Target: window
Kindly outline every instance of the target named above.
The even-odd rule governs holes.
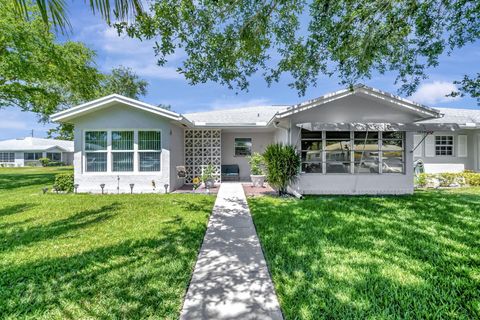
[[[351,159],[351,151],[352,149],[350,137],[350,132],[340,131],[327,131],[325,137],[325,145],[326,173],[350,173]]]
[[[323,173],[323,146],[322,131],[310,131],[302,129],[301,136],[301,148],[302,172],[311,173]]]
[[[134,141],[134,131],[111,131],[112,155],[112,172],[129,172],[133,171]]]
[[[404,136],[403,132],[395,132],[382,132],[382,173],[404,173],[405,154],[404,143]]]
[[[235,156],[250,156],[252,152],[252,139],[250,138],[235,138],[234,147],[234,152]]]
[[[307,173],[361,173],[373,174],[384,173],[404,173],[405,154],[404,143],[404,133],[400,132],[332,131],[310,131],[302,129],[301,134],[301,150],[302,172]]]
[[[7,163],[11,163],[15,162],[15,153],[11,152],[0,152],[0,162]]]
[[[24,160],[30,161],[39,160],[43,156],[42,152],[25,152],[24,155]]]
[[[138,137],[139,171],[143,172],[156,171],[161,171],[161,152],[162,148],[161,143],[161,131],[138,131]]]
[[[85,153],[86,163],[85,170],[88,172],[107,172],[107,131],[86,131],[85,134]]]
[[[47,158],[52,161],[61,161],[61,153],[55,152],[47,152],[46,154],[46,158]]]
[[[438,155],[443,156],[453,156],[453,136],[435,136],[435,153],[438,157]]]

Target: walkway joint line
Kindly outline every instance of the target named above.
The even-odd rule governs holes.
[[[197,319],[266,319],[282,320],[283,318],[268,269],[253,222],[241,183],[223,183],[220,187],[202,246],[195,267],[182,309],[180,319],[184,320]]]

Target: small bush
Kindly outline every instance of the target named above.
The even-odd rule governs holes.
[[[265,165],[263,156],[255,151],[248,159],[249,164],[250,166],[250,170],[252,175],[263,175],[264,173],[264,165]]]
[[[440,173],[438,176],[439,182],[441,187],[448,187],[455,183],[457,178],[460,175],[455,173],[450,173],[444,172],[446,173]]]
[[[72,173],[61,173],[63,174],[58,174],[55,176],[55,180],[53,188],[59,191],[72,192],[73,192],[74,188],[74,174]]]
[[[263,155],[267,170],[267,178],[269,183],[273,188],[277,189],[279,194],[281,195],[286,193],[287,186],[295,181],[299,173],[299,169],[301,162],[300,158],[296,151],[294,146],[290,145],[276,144],[270,144],[266,149]]]
[[[422,188],[427,186],[429,177],[430,176],[426,173],[420,173],[416,178],[416,183],[417,187],[418,187]]]
[[[43,167],[45,167],[49,165],[50,161],[50,159],[46,158],[40,158],[39,161]]]
[[[49,167],[64,166],[65,164],[65,163],[58,161],[51,161],[45,166]]]
[[[466,184],[470,185],[471,186],[480,186],[480,173],[477,173],[469,171],[465,171],[463,174]]]

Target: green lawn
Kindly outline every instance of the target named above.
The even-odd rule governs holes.
[[[450,191],[421,191],[412,196],[390,197],[349,197],[343,196],[321,197],[310,197],[304,200],[288,200],[270,197],[252,198],[248,200],[284,314],[286,319],[315,319],[319,318],[340,319],[386,319],[399,318],[422,319],[480,319],[480,188]]]
[[[0,173],[0,318],[70,319],[89,318],[145,318],[174,319],[178,318],[182,302],[205,230],[208,217],[214,202],[214,197],[201,195],[132,195],[42,194],[41,187],[52,185],[54,174],[71,170],[54,168],[23,168],[7,169],[1,168]]]

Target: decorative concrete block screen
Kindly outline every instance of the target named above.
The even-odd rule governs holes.
[[[194,177],[201,177],[204,168],[211,164],[215,167],[215,181],[220,183],[221,177],[221,130],[210,129],[194,130],[187,129],[189,130],[185,130],[185,161],[186,177],[185,181],[187,184],[191,184]]]

